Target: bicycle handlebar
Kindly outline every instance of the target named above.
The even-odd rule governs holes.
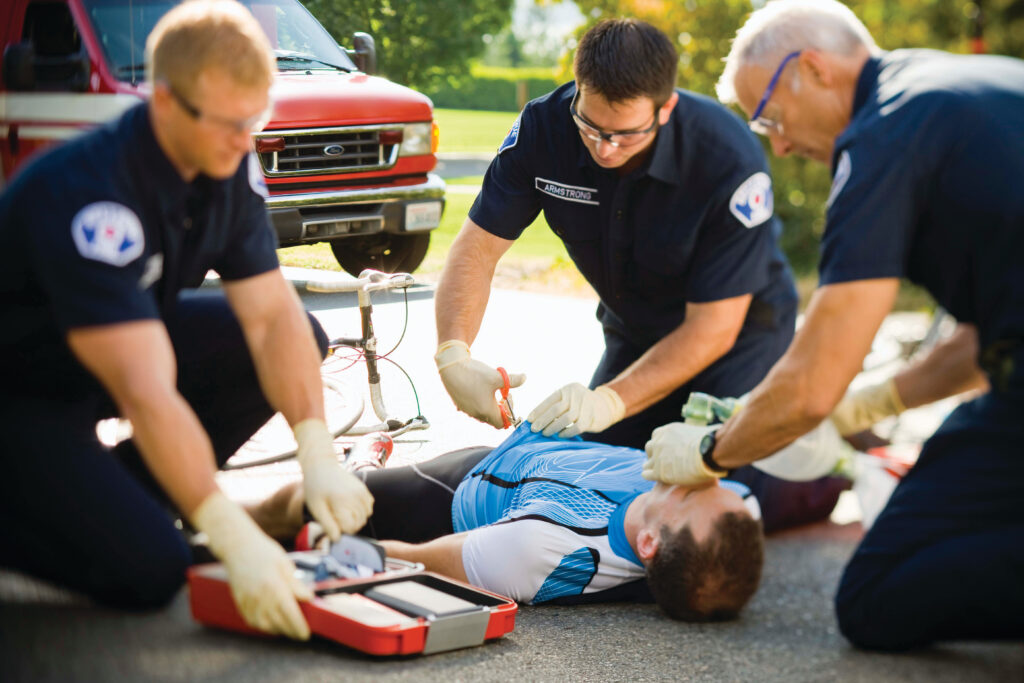
[[[321,293],[360,291],[368,292],[405,288],[415,284],[415,280],[410,273],[398,273],[390,274],[371,269],[364,269],[358,278],[331,280],[311,280],[306,283],[307,291]]]

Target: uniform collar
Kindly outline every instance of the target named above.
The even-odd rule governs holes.
[[[676,109],[680,106],[678,102],[672,111],[668,122],[664,125],[659,127],[658,132],[645,169],[646,174],[665,183],[676,185],[680,181],[678,164],[675,155],[675,139]]]
[[[183,179],[160,146],[154,133],[147,102],[141,105],[135,110],[134,135],[137,145],[134,155],[139,166],[140,178],[145,178],[145,185],[153,190],[155,200],[164,211],[176,210],[184,204],[195,183],[188,183]],[[196,180],[200,180],[203,176],[199,175]]]
[[[608,524],[608,536],[609,544],[614,553],[620,557],[642,567],[642,563],[633,550],[626,536],[624,525],[626,512],[630,505],[642,492],[638,491],[620,504],[610,517]]]
[[[870,95],[875,89],[877,82],[880,69],[880,58],[872,55],[865,63],[858,78],[855,93],[851,115],[851,120],[868,100]]]

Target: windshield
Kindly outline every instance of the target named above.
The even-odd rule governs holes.
[[[356,67],[328,33],[297,0],[241,0],[254,15],[268,37],[277,57],[280,70],[338,70],[355,71]],[[179,2],[175,0],[84,0],[84,5],[112,72],[118,79],[137,83],[144,79],[145,40],[159,19]]]

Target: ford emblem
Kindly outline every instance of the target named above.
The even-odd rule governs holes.
[[[323,151],[325,155],[330,156],[338,156],[344,153],[344,147],[341,145],[335,144],[324,147]]]

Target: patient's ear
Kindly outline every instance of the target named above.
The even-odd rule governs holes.
[[[648,528],[644,528],[637,534],[637,545],[638,555],[641,560],[646,562],[652,559],[658,550],[660,543],[660,535]]]

